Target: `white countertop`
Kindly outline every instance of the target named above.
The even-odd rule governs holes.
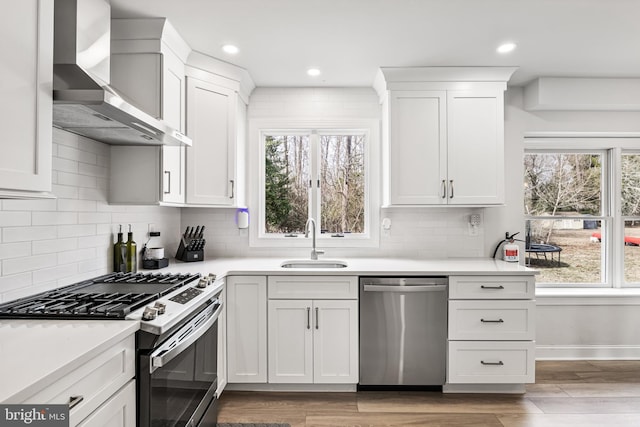
[[[19,403],[41,389],[53,383],[114,344],[137,331],[139,327],[139,321],[115,320],[2,320],[0,324],[0,403]]]
[[[389,258],[349,258],[341,259],[347,262],[348,266],[344,268],[282,268],[280,263],[289,259],[281,258],[221,258],[194,262],[184,262],[172,260],[169,266],[160,270],[148,270],[157,272],[213,273],[220,277],[231,275],[344,275],[390,276],[451,275],[530,275],[537,274],[536,270],[514,263],[510,263],[489,258],[454,258],[425,260]],[[326,260],[333,259],[326,256]]]
[[[113,320],[9,320],[0,322],[0,403],[18,403],[29,397],[36,391],[56,381],[115,343],[139,329],[139,321]],[[171,272],[214,274],[219,278],[229,275],[323,275],[415,276],[438,275],[528,275],[537,274],[535,270],[517,264],[486,258],[442,259],[429,260],[374,258],[349,258],[344,260],[349,264],[346,268],[333,269],[313,268],[284,268],[280,266],[285,258],[226,258],[187,263],[173,260],[169,267],[150,271],[166,273]]]

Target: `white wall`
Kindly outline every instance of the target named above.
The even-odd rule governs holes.
[[[640,358],[640,335],[637,331],[637,326],[640,322],[640,299],[621,295],[606,298],[580,297],[537,297],[537,358],[544,359]],[[507,178],[506,193],[506,207],[486,210],[487,233],[498,229],[500,224],[504,224],[509,228],[524,231],[523,189],[522,184],[523,169],[522,162],[524,132],[640,132],[640,112],[592,111],[542,111],[528,112],[523,109],[523,89],[511,87],[506,94],[505,106],[506,174]]]
[[[132,224],[135,240],[140,250],[147,239],[148,223],[154,223],[163,235],[151,241],[155,245],[165,245],[169,254],[175,252],[180,232],[180,210],[176,208],[122,206],[111,206],[107,204],[109,173],[109,146],[54,128],[53,133],[53,192],[58,198],[38,200],[0,200],[0,301],[6,301],[72,283],[112,271],[112,244],[118,224],[122,224],[125,231],[127,224]]]
[[[477,236],[469,236],[467,223],[470,212],[482,213],[485,209],[445,208],[416,208],[381,210],[379,218],[391,218],[392,226],[389,235],[381,234],[379,247],[350,249],[326,248],[326,257],[345,256],[364,256],[428,258],[459,257],[481,257],[489,254],[493,249],[485,249],[485,235],[482,228]],[[248,120],[257,119],[309,118],[332,119],[381,119],[381,110],[377,93],[371,88],[258,88],[252,92],[248,108]],[[311,243],[303,249],[270,249],[250,247],[248,234],[235,228],[235,214],[234,210],[182,208],[182,226],[206,225],[206,258],[232,256],[293,256],[308,257]],[[376,164],[371,172],[376,175],[374,181],[380,182],[381,165]],[[255,184],[248,180],[248,203],[252,200],[252,193],[255,189]],[[500,235],[504,236],[504,232],[490,235],[489,246],[494,245]],[[256,207],[249,204],[250,212],[257,212]],[[255,151],[256,147],[249,145],[247,152]],[[381,227],[377,222],[374,227]]]

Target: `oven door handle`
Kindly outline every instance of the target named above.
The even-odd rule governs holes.
[[[194,328],[193,324],[199,322],[197,317],[174,335],[183,337],[178,341],[171,341],[163,345],[150,355],[150,373],[153,373],[156,369],[164,366],[205,334],[213,325],[217,320],[222,309],[222,302],[213,314],[203,323]],[[188,330],[190,328],[194,329],[184,336],[182,331]]]

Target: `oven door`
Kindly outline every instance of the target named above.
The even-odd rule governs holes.
[[[216,413],[217,365],[218,319],[221,309],[220,303],[216,300],[173,334],[158,347],[145,353],[141,351],[139,357],[139,427],[161,426],[166,427],[190,427],[215,425]]]

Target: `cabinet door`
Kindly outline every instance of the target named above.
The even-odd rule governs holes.
[[[162,170],[161,201],[168,203],[184,204],[185,200],[185,192],[186,188],[185,181],[185,147],[169,146],[162,146]]]
[[[81,427],[136,427],[136,394],[135,380],[131,380],[129,383],[116,393],[94,412],[76,426]],[[72,426],[76,425],[69,423]]]
[[[165,49],[161,57],[162,63],[162,101],[161,105],[162,111],[162,118],[172,127],[184,133],[185,125],[185,103],[186,97],[185,86],[185,67],[181,60],[168,49]]]
[[[185,126],[185,108],[186,92],[184,63],[174,54],[168,50],[161,55],[162,65],[162,93],[161,112],[163,120],[180,132],[184,132]],[[185,174],[186,154],[185,147],[163,146],[162,151],[162,192],[160,196],[163,202],[185,204],[186,178]]]
[[[187,148],[187,186],[186,203],[193,204],[231,206],[235,205],[235,146],[236,130],[235,121],[237,97],[235,92],[226,88],[192,78],[187,78],[187,135],[193,139],[193,145]]]
[[[354,384],[359,382],[358,327],[358,302],[354,300],[316,300],[313,307],[314,361],[314,383],[345,383]]]
[[[221,395],[227,383],[227,315],[226,284],[219,296],[219,299],[222,303],[222,310],[218,319],[218,337],[217,360],[217,371],[218,379],[217,396]]]
[[[227,281],[227,343],[228,383],[267,383],[267,289],[265,276],[228,276]]]
[[[0,71],[0,121],[4,134],[0,140],[0,197],[29,197],[28,193],[18,193],[22,191],[37,192],[51,192],[52,120],[53,23],[53,2],[42,0],[24,0],[11,5],[10,19],[6,19],[0,27],[0,38],[3,42],[0,46],[0,56],[4,58]]]
[[[392,91],[390,97],[390,137],[389,146],[390,168],[390,200],[393,205],[447,204],[445,195],[446,173],[446,120],[445,113],[446,93],[442,91]]]
[[[504,118],[503,93],[497,91],[483,92],[455,92],[447,92],[448,121],[448,179],[450,183],[449,204],[499,204],[504,202]]]
[[[313,348],[312,315],[312,300],[269,300],[268,309],[268,333],[269,383],[313,383]]]

